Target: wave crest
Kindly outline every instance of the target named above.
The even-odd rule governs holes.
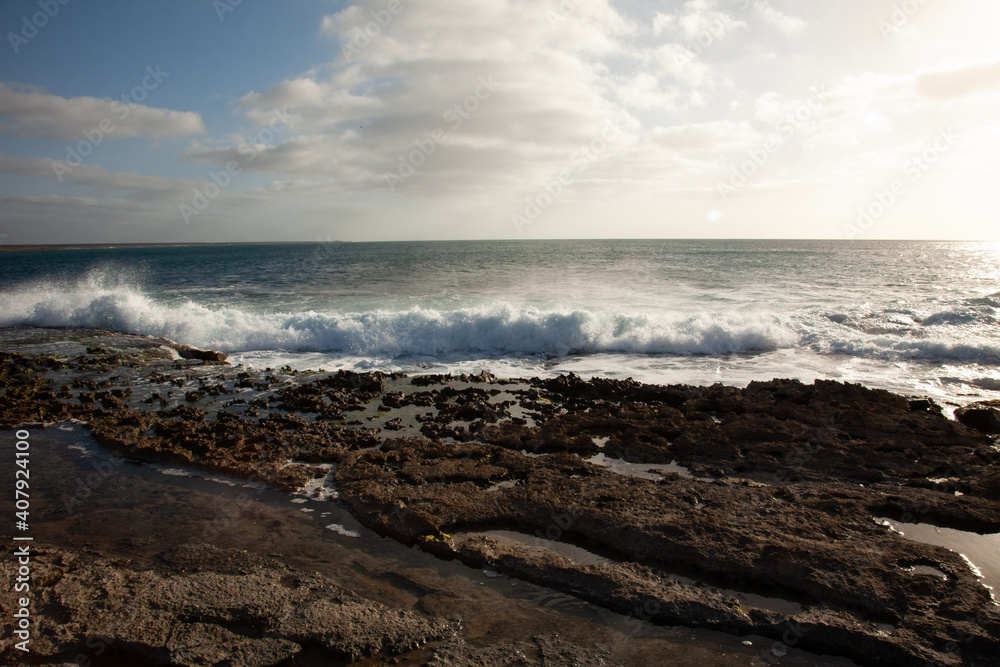
[[[723,354],[764,352],[797,345],[799,338],[789,323],[774,314],[669,316],[640,313],[612,313],[584,310],[545,310],[500,302],[451,310],[420,308],[358,312],[257,313],[233,307],[211,308],[191,301],[175,304],[159,302],[135,287],[107,284],[93,276],[72,286],[45,284],[0,294],[0,325],[91,327],[165,337],[182,343],[229,352],[277,350],[381,356],[486,354],[491,355],[533,354],[563,356],[576,353],[614,352],[648,354]]]
[[[965,312],[942,311],[919,322],[889,311],[859,320],[843,312],[784,313],[762,310],[704,311],[694,315],[665,312],[615,312],[599,309],[547,309],[496,302],[449,310],[418,307],[402,310],[379,309],[362,312],[259,312],[232,306],[211,307],[191,301],[173,302],[159,301],[133,285],[114,281],[97,272],[74,284],[39,283],[0,293],[0,326],[90,327],[163,337],[194,346],[232,352],[282,351],[296,353],[322,353],[371,358],[429,357],[454,360],[481,357],[565,356],[575,354],[612,353],[655,355],[717,355],[762,353],[792,348],[885,361],[909,360],[1000,364],[1000,346],[991,330],[982,330],[983,315],[969,322]],[[967,328],[960,336],[937,334],[942,325]]]

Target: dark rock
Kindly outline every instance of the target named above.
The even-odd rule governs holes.
[[[955,410],[955,417],[961,423],[975,430],[988,435],[1000,435],[1000,401],[988,401],[971,404]]]
[[[219,363],[225,362],[229,358],[225,354],[215,351],[198,349],[188,346],[177,346],[175,348],[180,356],[185,359],[198,360],[206,362]]]
[[[914,412],[928,412],[941,413],[942,411],[941,407],[930,398],[918,398],[909,400],[909,409]]]

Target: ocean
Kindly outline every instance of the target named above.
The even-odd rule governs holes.
[[[776,241],[594,240],[275,244],[0,252],[0,326],[24,325],[90,327],[166,337],[181,343],[228,352],[232,362],[253,366],[445,373],[489,371],[503,377],[550,376],[567,372],[664,384],[745,384],[776,377],[837,379],[958,404],[1000,397],[1000,244],[884,241]]]

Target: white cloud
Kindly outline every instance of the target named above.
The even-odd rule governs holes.
[[[715,74],[710,66],[700,60],[696,53],[679,44],[671,43],[642,51],[640,57],[643,68],[670,80],[675,79],[682,82],[695,89],[714,88],[717,84]]]
[[[901,74],[867,72],[839,77],[822,89],[825,100],[810,116],[807,125],[800,133],[807,147],[838,151],[856,150],[868,153],[894,147],[907,147],[944,127],[962,128],[966,130],[997,125],[1000,117],[1000,95],[989,94],[1000,91],[1000,62],[953,63],[946,67],[923,69]],[[771,92],[756,98],[755,117],[761,122],[775,123],[807,105],[806,96],[786,96]]]
[[[741,149],[762,142],[765,137],[747,122],[736,122],[723,120],[703,123],[692,123],[668,127],[655,128],[649,134],[649,140],[658,146],[680,151],[691,151],[715,153]]]
[[[641,72],[618,86],[618,99],[626,106],[637,109],[648,109],[673,110],[677,108],[677,101],[679,96],[676,90],[663,90],[659,78],[650,74]]]
[[[980,92],[1000,92],[1000,60],[958,64],[922,72],[916,76],[916,88],[920,94],[934,99],[947,100]]]
[[[259,151],[248,169],[281,173],[297,179],[330,180],[330,189],[351,190],[387,189],[386,174],[396,174],[411,154],[418,162],[410,190],[422,196],[459,191],[509,191],[564,167],[577,149],[599,135],[607,119],[628,116],[628,109],[671,109],[677,93],[658,76],[643,73],[629,78],[617,75],[606,65],[606,58],[635,58],[626,39],[639,33],[638,25],[618,12],[608,0],[591,0],[557,21],[551,21],[552,6],[508,0],[475,0],[462,5],[461,11],[443,0],[407,5],[373,37],[362,40],[356,36],[385,4],[367,0],[324,19],[322,32],[349,49],[329,65],[243,97],[237,107],[258,124],[277,108],[288,112],[290,131]],[[192,144],[184,154],[185,159],[220,163],[235,158],[237,146]]]
[[[849,17],[821,3],[751,0],[678,0],[654,6],[610,0],[564,3],[521,0],[470,0],[459,7],[444,0],[401,0],[402,11],[379,25],[372,16],[388,7],[385,0],[362,0],[324,19],[319,34],[334,55],[328,63],[238,92],[234,108],[240,120],[214,135],[192,140],[176,165],[164,159],[164,173],[236,161],[249,176],[216,200],[193,224],[206,235],[215,223],[228,234],[298,237],[333,219],[360,223],[355,234],[330,228],[304,237],[370,238],[499,237],[511,234],[510,216],[562,172],[570,173],[559,200],[529,232],[534,235],[595,235],[675,234],[675,212],[703,221],[706,211],[723,206],[716,184],[752,159],[760,161],[724,216],[730,231],[752,236],[761,229],[800,234],[795,222],[775,223],[786,211],[810,209],[810,222],[839,234],[838,206],[851,211],[942,128],[952,126],[966,138],[925,182],[981,183],[996,170],[996,136],[1000,136],[1000,62],[975,55],[943,57],[944,47],[920,39],[920,57],[880,38],[876,25],[882,10],[861,8]],[[0,157],[9,195],[25,177],[68,197],[7,197],[2,205],[40,224],[63,205],[64,215],[96,220],[103,214],[121,226],[144,217],[178,225],[177,207],[203,182],[117,172],[82,164],[58,184],[49,159]],[[64,99],[35,90],[0,88],[0,131],[26,138],[79,138],[111,111],[112,100]],[[202,133],[201,116],[137,106],[118,136],[173,136]],[[877,43],[857,42],[862,56],[832,48],[867,27]],[[610,119],[622,129],[607,146],[600,135]],[[288,117],[274,132],[264,132],[280,110]],[[930,12],[920,16],[922,27],[940,24]],[[616,226],[622,210],[629,210],[629,227]],[[389,185],[403,165],[413,174]],[[818,102],[808,85],[823,89]],[[809,26],[824,26],[798,40]],[[230,120],[220,114],[213,127]],[[290,223],[276,229],[274,218]]]
[[[678,33],[692,43],[700,38],[711,41],[724,39],[737,29],[746,27],[746,23],[736,19],[730,13],[716,9],[715,0],[688,0],[678,12],[670,14],[659,12],[655,15],[653,23],[654,35],[659,36],[665,33]]]
[[[760,46],[742,21],[717,2],[694,0],[654,19],[653,33],[686,41],[714,28],[713,40],[723,41],[709,62],[677,41],[653,42],[606,0],[584,5],[553,26],[539,7],[510,0],[478,0],[457,15],[437,0],[407,7],[367,43],[351,42],[381,3],[367,1],[326,19],[323,34],[360,47],[356,53],[241,98],[238,108],[258,125],[280,108],[291,118],[288,133],[273,144],[256,146],[256,159],[246,168],[275,174],[276,181],[249,194],[260,200],[382,194],[413,202],[464,201],[492,211],[499,201],[519,201],[562,170],[598,135],[608,118],[622,118],[624,134],[583,172],[574,173],[556,210],[608,197],[623,201],[653,201],[669,192],[711,191],[719,178],[777,136],[781,147],[757,173],[747,192],[798,192],[796,182],[843,188],[893,165],[903,146],[918,145],[939,104],[918,92],[918,74],[843,74],[815,91],[789,88],[776,64],[751,76],[732,77],[748,60],[739,55],[752,46],[755,59],[782,63],[790,47],[772,43]],[[193,142],[184,159],[217,163],[240,158],[232,142]],[[757,20],[788,33],[800,31],[807,23],[759,2],[752,5]],[[459,121],[453,110],[480,88],[484,77],[496,87]],[[387,187],[386,175],[397,173],[412,155],[420,159],[413,172],[397,189]],[[693,110],[711,108],[716,120],[707,120]],[[723,92],[733,97],[710,107]]]
[[[203,134],[205,130],[200,114],[147,107],[139,104],[89,97],[65,98],[36,90],[23,90],[0,82],[0,133],[25,138],[73,140],[82,138],[84,132],[99,132],[107,138],[153,137],[158,138]]]
[[[99,166],[83,164],[65,171],[65,163],[47,158],[34,158],[18,156],[0,155],[0,171],[17,177],[50,180],[68,187],[85,187],[100,195],[121,195],[127,198],[144,201],[178,201],[190,195],[191,188],[202,184],[197,181],[146,175],[133,172],[114,172]]]
[[[799,32],[807,25],[806,21],[798,17],[786,14],[776,9],[766,0],[753,0],[755,9],[758,15],[767,23],[777,28],[787,34],[794,34]]]

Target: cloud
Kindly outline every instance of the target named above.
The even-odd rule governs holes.
[[[630,79],[626,80],[618,87],[617,98],[626,106],[636,109],[645,109],[672,110],[677,109],[679,95],[676,90],[664,90],[658,77],[651,74],[640,72]]]
[[[673,34],[681,36],[690,43],[722,41],[738,30],[747,27],[747,23],[734,14],[719,8],[719,0],[687,0],[679,10],[672,13],[657,12],[653,21],[653,35]],[[757,16],[765,23],[787,34],[795,34],[802,30],[807,24],[804,19],[784,13],[776,9],[766,0],[741,0],[725,4],[741,12],[753,7]]]
[[[321,32],[341,45],[341,55],[330,64],[242,97],[236,107],[258,125],[278,108],[288,113],[288,128],[271,145],[261,146],[247,169],[281,174],[294,180],[329,181],[329,190],[386,190],[388,177],[415,168],[405,187],[421,196],[462,191],[509,191],[564,168],[577,150],[595,139],[610,118],[626,118],[633,109],[674,109],[677,95],[665,72],[624,77],[607,66],[608,58],[637,59],[629,40],[642,32],[638,24],[618,12],[608,0],[592,0],[562,14],[558,6],[502,0],[471,0],[459,10],[444,0],[407,4],[384,25],[370,24],[386,3],[366,0],[324,19]],[[238,146],[195,142],[182,155],[187,160],[219,163],[236,158]]]
[[[325,19],[322,31],[344,49],[335,61],[242,97],[236,108],[259,126],[279,108],[289,115],[288,127],[271,143],[254,145],[255,158],[245,168],[274,175],[275,182],[250,194],[263,199],[381,193],[414,201],[459,196],[488,208],[503,199],[517,201],[569,168],[564,201],[588,201],[599,191],[619,199],[656,197],[673,190],[709,187],[740,153],[780,136],[780,150],[751,186],[765,188],[773,178],[843,181],[838,159],[864,175],[889,158],[872,156],[891,145],[912,145],[923,137],[937,103],[915,94],[915,75],[860,74],[834,77],[821,97],[808,89],[792,89],[764,68],[753,77],[730,78],[747,67],[746,54],[762,55],[756,34],[742,28],[752,19],[791,34],[805,27],[805,21],[759,2],[734,9],[710,0],[689,0],[673,13],[658,13],[646,31],[606,0],[574,5],[576,10],[553,22],[538,5],[510,0],[474,0],[458,14],[441,0],[407,5],[385,25],[369,23],[385,3],[366,0]],[[183,155],[186,160],[220,164],[240,158],[240,146],[229,141],[193,142]],[[613,117],[624,127],[621,137],[577,173],[571,167]],[[672,39],[687,39],[713,29],[713,40],[725,40],[708,61]],[[781,58],[787,47],[768,43],[766,53]],[[476,98],[485,81],[490,94]],[[712,98],[722,92],[731,105]]]
[[[887,151],[907,150],[946,126],[967,131],[982,127],[996,126],[1000,113],[1000,96],[987,94],[1000,89],[1000,62],[979,61],[953,64],[931,70],[923,69],[901,74],[870,71],[838,77],[820,89],[825,99],[796,132],[807,148],[843,154],[855,151],[871,156]],[[761,122],[776,123],[809,106],[804,96],[791,96],[772,91],[761,95],[755,101],[755,119]]]
[[[641,51],[639,55],[642,69],[670,81],[675,80],[679,81],[694,89],[713,89],[717,84],[716,77],[712,67],[698,59],[698,55],[680,44],[670,43]]]
[[[767,0],[754,0],[753,4],[758,15],[767,23],[777,28],[781,31],[787,34],[794,34],[799,32],[807,25],[806,21],[798,17],[786,14],[772,7]]]
[[[670,14],[659,12],[654,16],[653,27],[654,35],[659,36],[665,33],[679,34],[689,41],[696,41],[701,35],[706,35],[705,39],[720,40],[740,28],[746,28],[746,23],[736,19],[731,14],[716,9],[714,0],[688,0],[679,11]]]
[[[724,120],[702,123],[692,123],[673,126],[656,128],[649,133],[649,140],[655,144],[665,148],[681,151],[704,152],[716,153],[741,149],[762,142],[765,137],[747,122],[737,122]]]
[[[534,44],[540,49],[558,48],[577,53],[619,53],[623,47],[617,38],[639,32],[639,24],[624,16],[610,0],[588,0],[584,2],[552,3],[531,3],[506,0],[465,0],[460,9],[445,0],[402,1],[400,13],[391,16],[384,27],[370,24],[386,8],[386,3],[375,0],[362,0],[339,12],[324,18],[321,32],[342,44],[360,47],[366,60],[371,58],[363,39],[354,39],[365,30],[378,53],[374,57],[398,57],[404,49],[413,60],[419,61],[431,55],[451,59],[487,58],[494,55],[518,52],[523,44]],[[481,31],[489,29],[488,36]]]
[[[147,107],[140,104],[90,97],[65,98],[32,89],[25,90],[0,82],[0,133],[22,138],[69,140],[81,139],[85,132],[101,131],[107,138],[151,137],[160,138],[203,134],[205,130],[200,114]]]
[[[942,127],[955,126],[967,137],[929,179],[960,171],[986,179],[996,161],[996,144],[970,139],[998,134],[1000,65],[992,60],[926,68],[941,57],[927,45],[920,60],[886,56],[881,44],[856,56],[792,38],[814,25],[825,29],[808,36],[832,44],[866,27],[877,36],[877,14],[843,28],[836,9],[775,0],[675,0],[658,6],[615,0],[534,3],[524,0],[468,0],[459,8],[444,0],[400,0],[398,13],[385,15],[387,0],[360,0],[324,18],[318,35],[332,54],[330,62],[240,90],[233,108],[237,121],[217,134],[192,138],[176,166],[163,159],[163,169],[201,171],[190,163],[221,165],[234,161],[253,175],[229,190],[191,224],[201,234],[218,224],[219,235],[316,238],[308,229],[344,224],[332,233],[337,238],[501,237],[512,234],[511,216],[558,178],[561,194],[529,234],[551,235],[662,234],[676,233],[675,219],[704,220],[707,211],[723,205],[717,185],[752,159],[759,161],[740,196],[740,212],[726,211],[726,221],[776,220],[793,206],[807,206],[840,234],[839,206],[850,212],[889,178]],[[182,224],[176,210],[204,182],[117,172],[82,164],[58,184],[51,159],[0,157],[8,194],[23,192],[18,178],[49,181],[31,185],[30,195],[50,191],[69,196],[6,198],[39,225],[63,206],[64,216],[97,220],[102,214],[124,226],[140,218]],[[80,137],[113,110],[111,100],[57,98],[42,91],[0,87],[0,131],[24,137]],[[136,106],[119,136],[198,135],[204,130],[199,116]],[[610,120],[619,129],[610,143],[603,135]],[[621,210],[629,210],[629,223],[619,227]],[[825,93],[818,100],[809,85]]]
[[[923,72],[916,76],[916,90],[922,95],[939,100],[947,100],[987,91],[1000,91],[1000,60],[961,64]]]
[[[191,189],[201,184],[197,181],[146,175],[132,172],[114,172],[99,166],[83,164],[63,173],[61,183],[68,187],[85,187],[100,195],[115,195],[139,201],[178,201],[190,196]],[[56,167],[66,165],[58,160],[5,155],[0,155],[0,172],[22,178],[51,180],[60,183]]]

